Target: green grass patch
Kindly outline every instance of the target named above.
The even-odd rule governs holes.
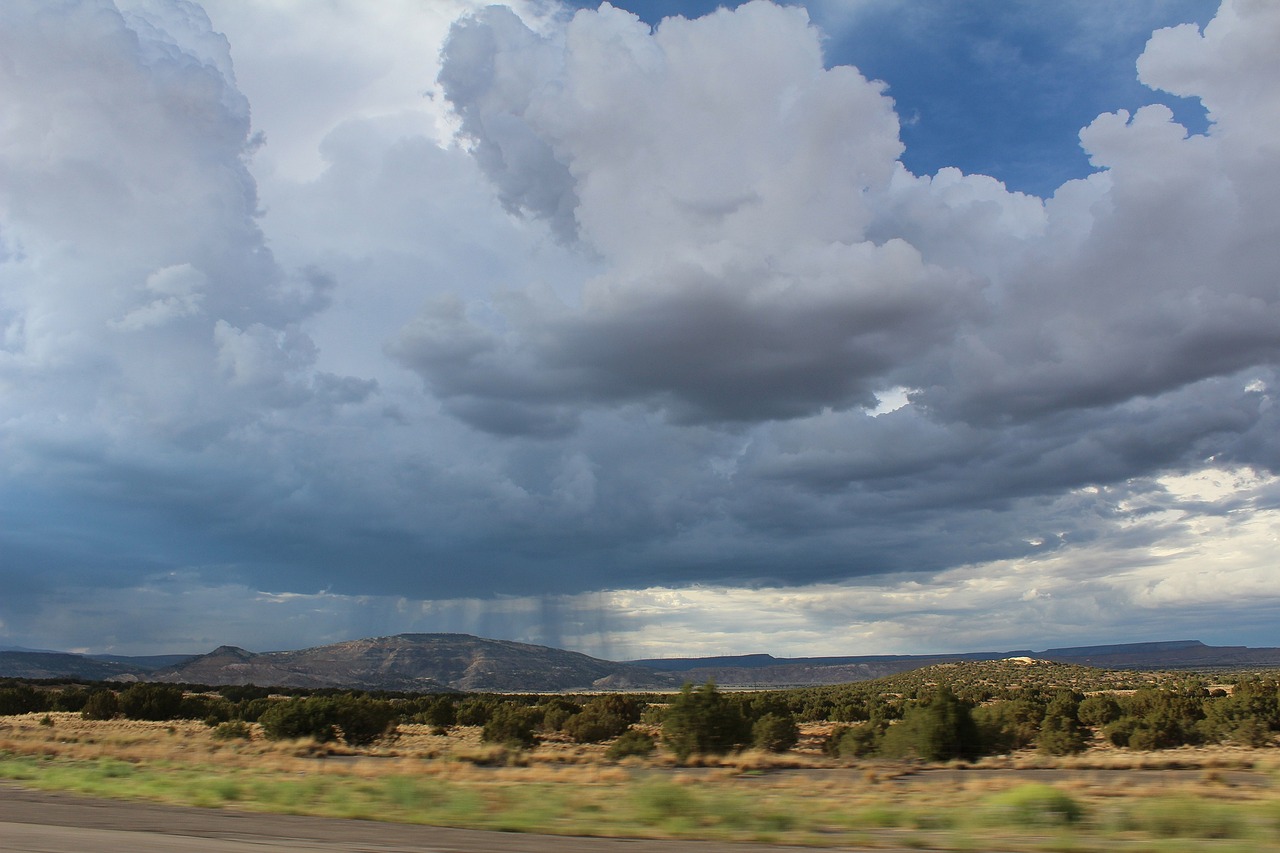
[[[1069,795],[1051,786],[1035,784],[1028,784],[988,798],[981,813],[982,822],[990,825],[1037,828],[1074,825],[1078,823],[1085,817],[1085,808]]]
[[[1077,796],[1047,785],[1023,785],[999,792],[877,786],[801,786],[785,780],[714,777],[691,785],[654,768],[600,779],[548,779],[506,770],[477,771],[456,779],[402,770],[375,778],[318,762],[308,772],[164,761],[133,763],[112,759],[77,760],[0,754],[0,778],[32,787],[177,804],[536,833],[740,841],[827,846],[923,846],[954,851],[992,849],[1039,853],[1113,849],[1174,853],[1210,846],[1217,853],[1233,850],[1280,850],[1280,804],[1273,795],[1224,803],[1190,796]]]
[[[1235,804],[1219,803],[1186,797],[1169,798],[1124,804],[1112,817],[1109,828],[1123,832],[1138,832],[1159,838],[1224,839],[1250,839],[1265,833],[1263,821],[1253,819],[1250,810]]]

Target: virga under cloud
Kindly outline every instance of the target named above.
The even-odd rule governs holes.
[[[1280,64],[1280,12],[1268,3],[1227,0],[1209,23],[1158,30],[1134,62],[1153,103],[1096,116],[1078,137],[1094,171],[1041,198],[953,167],[920,176],[908,169],[894,89],[830,58],[804,7],[757,2],[651,26],[608,4],[575,12],[542,4],[334,5],[313,16],[304,5],[80,1],[12,4],[0,13],[0,549],[0,636],[30,645],[199,649],[222,642],[278,647],[398,630],[472,630],[610,651],[900,651],[1177,635],[1269,643],[1264,615],[1280,598],[1258,543],[1275,542],[1276,415],[1270,402],[1280,348]],[[1155,92],[1200,99],[1210,124],[1189,133]],[[1218,595],[1191,601],[1192,575],[1211,561]],[[1199,629],[1201,619],[1231,610],[1239,637]],[[746,629],[723,621],[746,607],[771,616]],[[296,20],[302,33],[276,54],[266,42]],[[1250,595],[1243,611],[1220,596],[1225,589]],[[1189,492],[1196,477],[1235,487]]]

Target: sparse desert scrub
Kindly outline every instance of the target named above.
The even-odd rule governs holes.
[[[269,741],[250,723],[250,739],[216,740],[215,729],[196,722],[89,721],[74,713],[52,712],[53,726],[41,725],[42,713],[0,718],[0,777],[26,785],[183,804],[550,833],[775,841],[809,845],[926,846],[932,849],[1127,849],[1191,850],[1204,843],[1245,845],[1250,849],[1280,849],[1280,777],[1275,750],[1190,747],[1145,757],[1118,750],[1094,756],[1017,756],[948,765],[904,764],[881,759],[843,764],[815,754],[743,752],[678,767],[669,755],[617,763],[603,759],[609,744],[575,744],[554,739],[529,752],[481,743],[479,727],[456,727],[443,737],[426,725],[403,725],[396,741],[363,749],[307,748],[307,741]],[[502,750],[501,760],[477,761],[479,750]],[[1156,771],[1157,766],[1185,768],[1174,772]]]

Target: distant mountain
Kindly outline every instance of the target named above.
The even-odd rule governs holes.
[[[1252,648],[1241,646],[1211,647],[1197,640],[1112,645],[1051,649],[1035,655],[1044,659],[1114,669],[1228,669],[1280,667],[1280,648]]]
[[[1143,670],[1200,669],[1280,668],[1280,648],[1213,647],[1196,640],[1173,641],[1060,648],[1043,651],[1019,650],[999,652],[977,652],[947,655],[896,655],[799,658],[777,658],[766,654],[688,658],[636,660],[631,663],[678,674],[685,680],[700,683],[710,679],[722,686],[753,687],[783,687],[841,683],[879,678],[931,665],[964,661],[998,660],[1015,657],[1024,657],[1110,669],[1139,669]]]
[[[63,678],[93,681],[112,680],[136,671],[127,665],[97,660],[81,655],[56,652],[16,651],[0,651],[0,677],[32,679],[50,679]]]
[[[92,659],[109,663],[117,663],[130,668],[131,671],[149,671],[179,665],[194,659],[198,655],[186,654],[176,654],[141,656],[125,656],[117,655],[97,654],[86,656]]]
[[[1216,647],[1194,640],[1058,648],[1039,652],[1024,650],[938,655],[898,655],[777,658],[767,654],[641,660],[619,663],[548,647],[455,634],[402,634],[397,636],[362,639],[302,650],[256,653],[225,645],[208,654],[134,657],[27,651],[0,651],[0,677],[135,681],[318,688],[329,687],[412,691],[549,692],[584,690],[667,690],[712,679],[722,687],[780,688],[870,680],[936,664],[1024,657],[1112,669],[1192,670],[1280,668],[1280,648]]]
[[[724,687],[780,688],[832,684],[871,680],[937,664],[964,661],[999,660],[1019,653],[1004,652],[922,656],[903,655],[891,656],[844,656],[813,658],[775,658],[769,655],[726,656],[703,658],[657,659],[629,662],[677,674],[682,682],[703,683],[709,679]]]
[[[600,689],[664,689],[678,684],[675,677],[646,668],[600,660],[579,653],[514,642],[481,638],[460,634],[405,634],[357,640],[314,648],[258,654],[227,646],[176,667],[165,668],[146,674],[145,680],[216,685],[249,684],[296,687],[346,687],[430,692],[439,690],[548,692]]]

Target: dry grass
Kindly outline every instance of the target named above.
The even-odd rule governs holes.
[[[0,776],[28,785],[177,803],[554,833],[769,841],[820,846],[926,846],[932,849],[1087,850],[1100,848],[1159,850],[1225,849],[1280,850],[1280,752],[1223,747],[1191,748],[1146,754],[1103,750],[1052,760],[1032,753],[930,767],[882,761],[836,762],[816,752],[822,727],[805,726],[805,748],[782,756],[748,751],[678,768],[668,754],[611,764],[603,759],[605,745],[580,745],[554,739],[527,753],[481,743],[478,729],[460,727],[441,737],[425,726],[404,725],[395,739],[367,750],[336,749],[303,742],[270,742],[253,726],[251,740],[216,740],[202,723],[89,722],[74,714],[53,713],[52,726],[40,724],[43,713],[0,718]],[[1064,818],[1059,801],[1078,806],[1081,817]]]

